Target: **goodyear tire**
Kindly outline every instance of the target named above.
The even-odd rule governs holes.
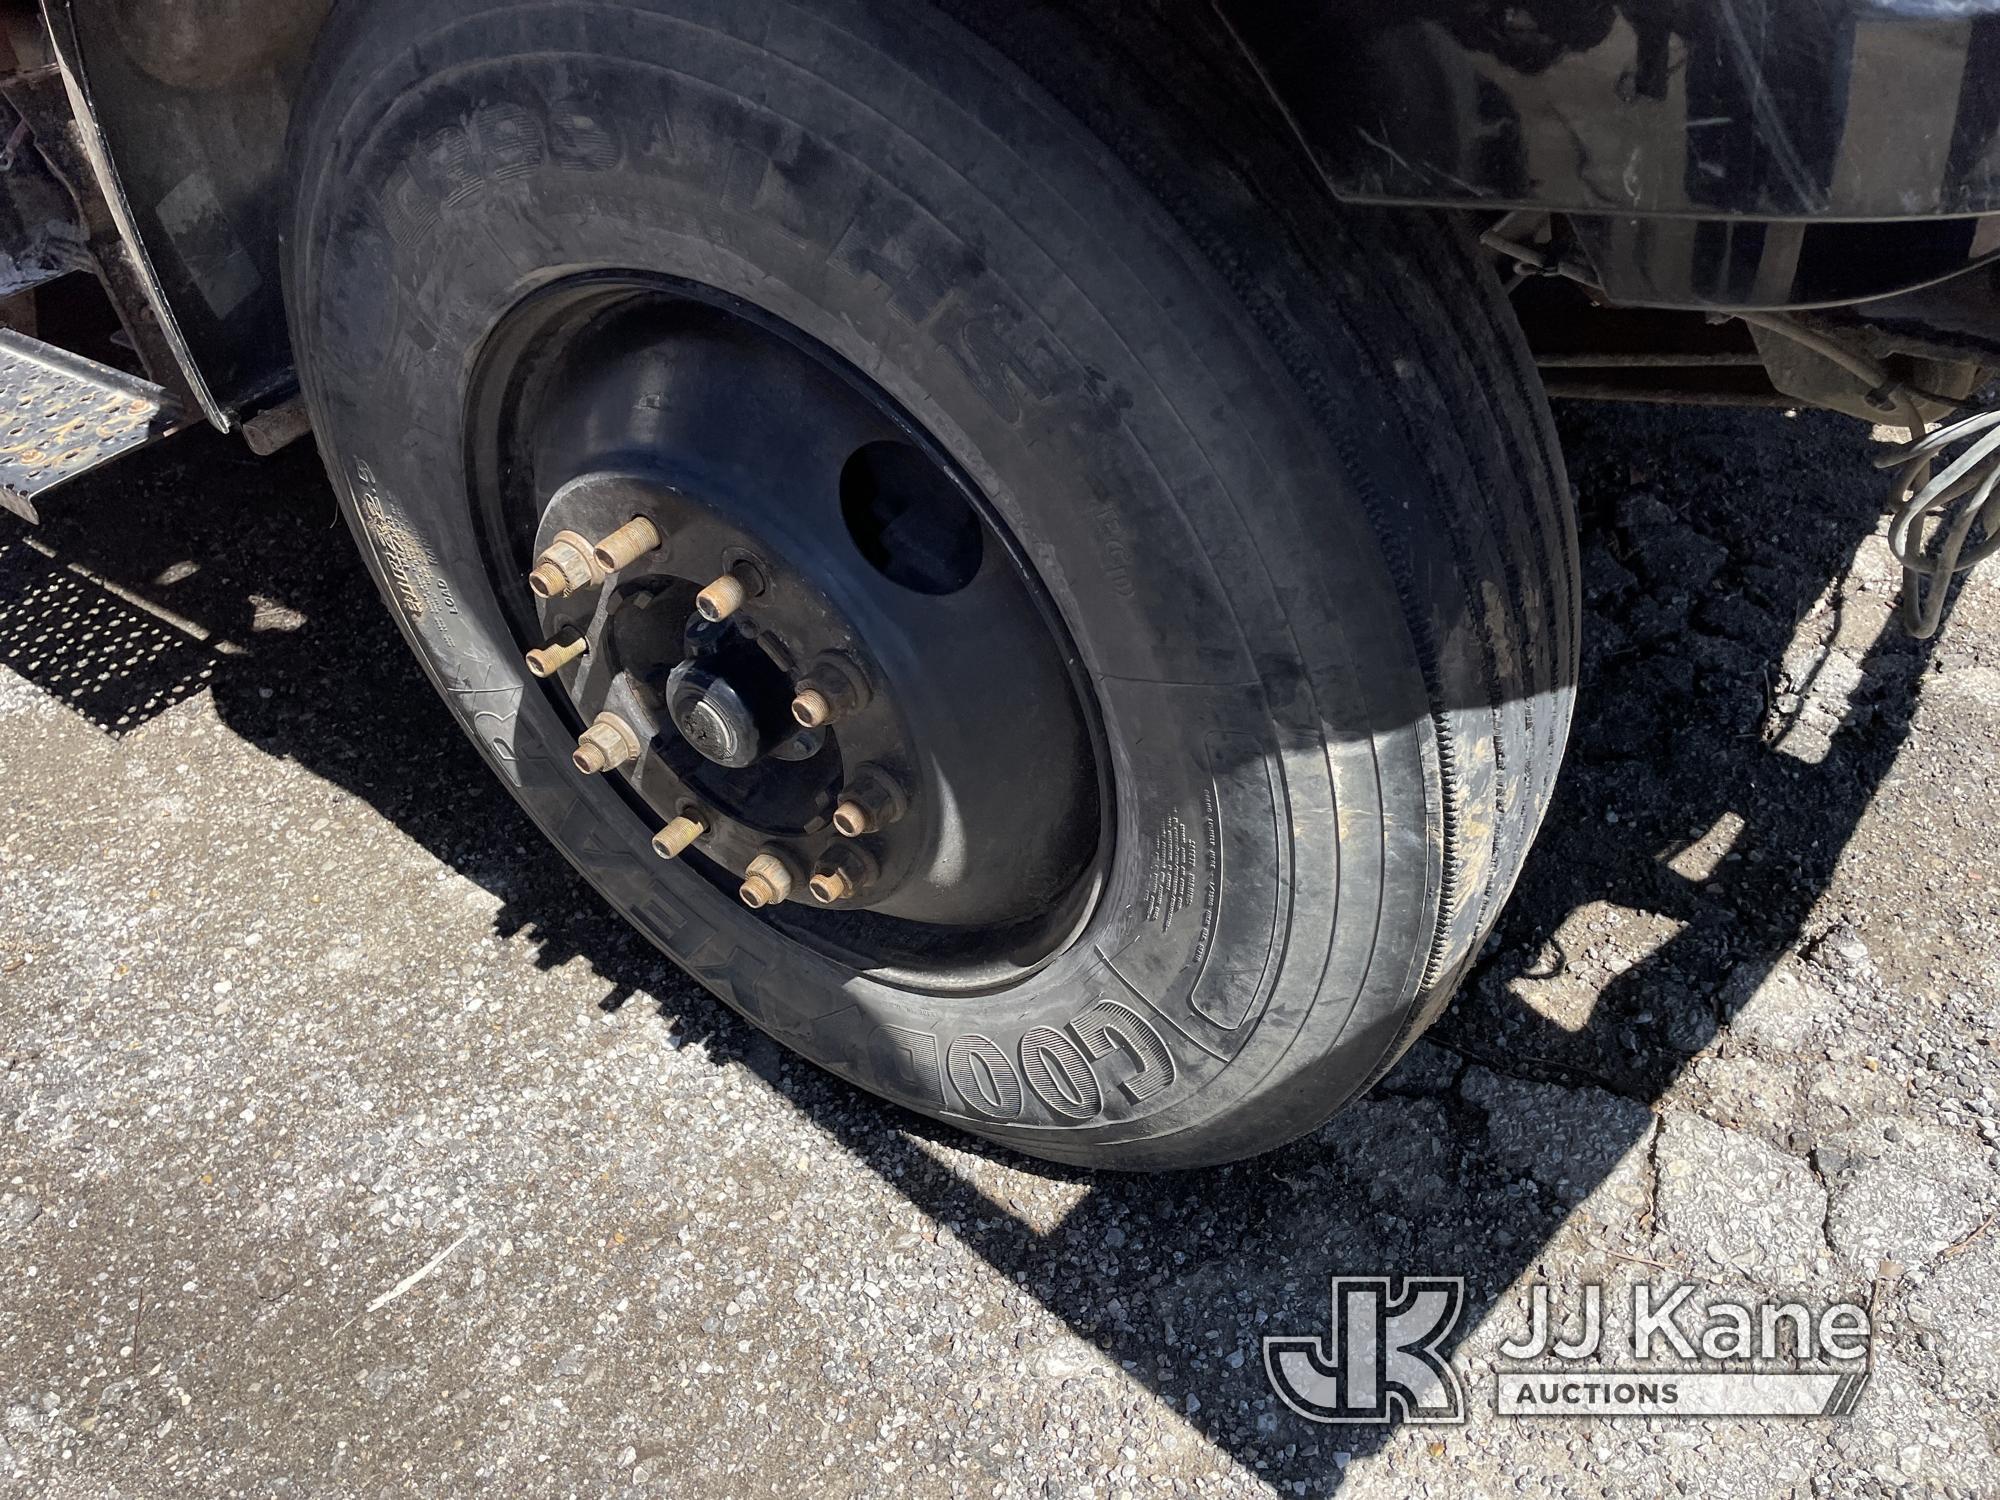
[[[661,948],[756,1024],[823,1066],[907,1107],[1052,1160],[1161,1169],[1240,1158],[1314,1128],[1382,1073],[1444,1004],[1508,893],[1545,809],[1571,717],[1578,597],[1573,526],[1546,406],[1493,278],[1447,219],[1337,206],[1241,73],[1224,38],[1140,6],[1086,21],[1065,7],[842,0],[365,0],[336,9],[292,133],[298,188],[286,273],[291,329],[321,445],[357,536],[414,649],[481,750],[550,838]],[[1059,954],[995,993],[938,995],[833,962],[647,847],[646,827],[568,763],[573,737],[525,671],[468,527],[467,385],[484,339],[521,299],[552,279],[601,266],[681,277],[751,303],[868,371],[985,490],[1061,612],[1100,714],[1110,763],[1112,855],[1090,918]]]

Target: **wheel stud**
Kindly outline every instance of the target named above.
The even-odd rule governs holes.
[[[829,905],[856,897],[869,885],[876,871],[875,863],[859,848],[837,846],[827,851],[808,883],[813,898],[820,903]]]
[[[526,653],[525,660],[530,673],[537,678],[546,678],[588,651],[588,641],[572,631]]]
[[[862,707],[868,699],[867,683],[859,668],[838,653],[828,652],[821,656],[804,679],[796,684],[791,710],[795,722],[808,729],[822,727]]]
[[[593,560],[606,575],[620,570],[662,545],[662,534],[652,521],[642,516],[636,516],[601,540],[593,550]]]
[[[592,547],[588,540],[574,532],[565,530],[558,533],[539,555],[528,580],[531,591],[539,598],[548,599],[564,597],[579,589],[602,581],[603,574],[592,554]]]
[[[740,609],[747,596],[747,590],[743,582],[733,574],[725,573],[701,590],[696,599],[696,609],[703,619],[713,624],[726,619]]]
[[[817,687],[807,685],[800,687],[792,703],[792,715],[801,726],[808,728],[818,728],[831,722],[836,715],[832,701]]]
[[[615,713],[600,713],[580,737],[572,758],[577,770],[585,774],[601,774],[636,759],[642,747],[636,733]]]
[[[676,858],[707,832],[707,825],[699,818],[687,815],[673,817],[652,840],[655,851],[663,858]]]
[[[832,904],[854,894],[853,887],[846,873],[837,869],[816,872],[808,883],[813,898],[823,904]]]
[[[876,831],[898,820],[907,809],[907,797],[899,783],[878,766],[866,764],[843,790],[831,820],[838,833],[850,838]]]
[[[753,857],[746,869],[745,878],[739,889],[739,896],[746,906],[757,909],[781,903],[789,897],[793,883],[792,871],[781,857],[767,849]]]

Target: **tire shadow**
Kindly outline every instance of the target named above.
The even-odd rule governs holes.
[[[1582,683],[1568,766],[1537,848],[1493,939],[1442,1022],[1373,1094],[1313,1135],[1258,1160],[1205,1172],[1137,1178],[1043,1167],[876,1102],[784,1054],[669,966],[543,845],[420,676],[360,564],[309,443],[261,463],[221,436],[194,432],[76,485],[38,531],[0,520],[0,661],[115,736],[205,689],[234,733],[364,798],[431,853],[500,898],[499,934],[530,937],[546,967],[585,957],[608,984],[607,1008],[652,996],[664,1017],[761,1075],[936,1221],[1184,1416],[1229,1457],[1291,1493],[1331,1493],[1349,1456],[1379,1450],[1393,1427],[1316,1428],[1276,1404],[1259,1365],[1263,1334],[1325,1334],[1330,1273],[1463,1275],[1470,1304],[1460,1337],[1544,1256],[1618,1250],[1650,1230],[1648,1143],[1658,1101],[1766,973],[1803,942],[1838,858],[1903,746],[1929,649],[1878,625],[1894,593],[1849,589],[1834,628],[1854,643],[1861,673],[1830,697],[1798,632],[1877,524],[1881,488],[1864,428],[1834,416],[1579,406],[1558,413],[1582,515],[1587,603]],[[1088,1184],[1061,1223],[1037,1232],[990,1185],[1016,1169]]]

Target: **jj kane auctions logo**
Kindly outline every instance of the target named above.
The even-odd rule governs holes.
[[[1871,1326],[1867,1308],[1855,1302],[1835,1302],[1816,1311],[1794,1300],[1754,1304],[1715,1300],[1695,1308],[1696,1285],[1684,1283],[1662,1288],[1641,1284],[1631,1290],[1622,1345],[1608,1338],[1603,1287],[1586,1283],[1573,1317],[1557,1320],[1546,1283],[1530,1289],[1527,1329],[1498,1348],[1507,1365],[1496,1372],[1495,1410],[1501,1415],[1844,1416],[1853,1412],[1867,1383]],[[1276,1394],[1296,1414],[1319,1423],[1460,1423],[1468,1415],[1464,1387],[1446,1349],[1466,1304],[1462,1277],[1336,1276],[1330,1279],[1331,1324],[1327,1335],[1268,1336],[1264,1341],[1265,1372]],[[1704,1368],[1683,1369],[1674,1361],[1702,1361]]]

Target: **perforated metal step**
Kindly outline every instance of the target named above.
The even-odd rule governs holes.
[[[140,378],[6,329],[0,329],[0,505],[34,523],[41,519],[34,501],[43,493],[185,424],[179,407],[163,389]]]

